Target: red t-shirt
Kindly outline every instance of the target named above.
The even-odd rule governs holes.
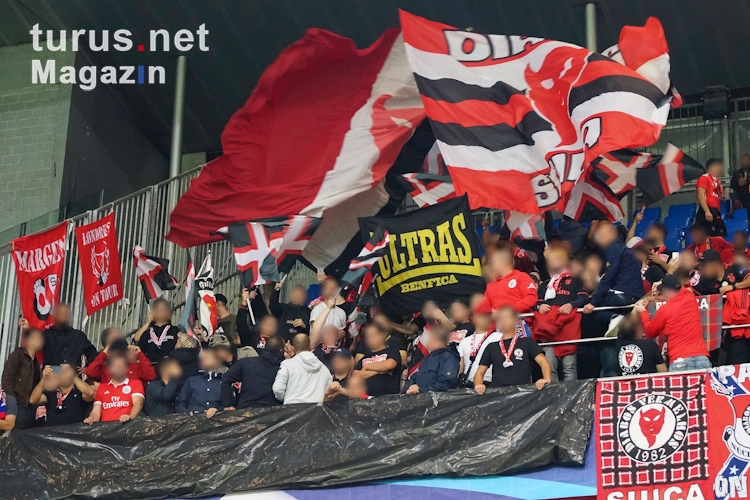
[[[126,378],[121,384],[115,384],[111,381],[100,384],[95,395],[94,404],[102,406],[101,421],[104,422],[117,421],[123,415],[130,414],[133,406],[133,397],[139,397],[144,398],[144,391],[143,386],[140,380],[130,380]]]
[[[517,312],[522,313],[530,311],[537,304],[537,288],[535,283],[529,275],[518,270],[514,270],[507,275],[497,279],[487,285],[485,293],[485,300],[493,311],[509,305],[514,306]]]
[[[696,188],[704,188],[706,191],[706,201],[709,208],[714,208],[720,211],[721,204],[724,194],[724,190],[718,178],[714,177],[711,174],[707,173],[701,176],[697,181]]]

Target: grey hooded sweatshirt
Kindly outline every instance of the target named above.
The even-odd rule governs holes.
[[[277,374],[273,386],[273,391],[276,398],[285,404],[308,403],[318,403],[323,402],[326,388],[332,381],[332,375],[323,363],[311,351],[304,351],[289,359],[283,361]]]

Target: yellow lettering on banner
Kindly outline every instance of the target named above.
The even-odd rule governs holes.
[[[440,249],[440,253],[439,257],[441,262],[445,262],[458,263],[459,261],[455,248],[453,240],[450,233],[450,221],[446,221],[436,227],[438,236],[438,242]]]
[[[435,243],[435,237],[432,231],[433,230],[426,229],[417,231],[422,252],[422,263],[440,262],[437,252],[434,245]]]
[[[418,238],[416,232],[408,232],[400,235],[401,237],[401,245],[406,246],[408,257],[407,266],[411,267],[420,264],[416,256],[414,245],[418,244]]]
[[[460,263],[467,264],[471,263],[472,257],[472,249],[468,240],[463,231],[466,229],[466,224],[463,212],[453,217],[453,231],[459,244],[461,247],[458,251],[458,258]]]
[[[395,243],[396,239],[396,235],[389,235],[389,239],[391,243],[388,245],[392,263],[393,273],[398,273],[406,268],[406,261],[405,257],[401,254],[397,252],[397,246]]]
[[[384,279],[381,274],[376,280],[379,296],[396,286],[418,277],[430,275],[441,275],[434,279],[440,279],[442,275],[455,274],[461,275],[482,276],[482,269],[479,259],[474,259],[473,263],[469,265],[459,264],[442,264],[420,267],[422,268],[412,269],[395,275],[389,279]],[[449,283],[457,283],[455,276]]]

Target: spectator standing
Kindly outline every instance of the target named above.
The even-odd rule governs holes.
[[[647,338],[654,338],[660,335],[666,337],[670,362],[669,371],[679,371],[711,368],[708,351],[703,336],[703,328],[699,309],[694,294],[688,289],[682,287],[679,281],[675,276],[667,275],[659,286],[658,291],[666,300],[651,319],[646,308],[647,302],[643,299],[636,304],[635,311],[640,314]]]
[[[181,389],[175,403],[175,413],[204,414],[210,418],[223,409],[222,400],[222,376],[218,371],[221,365],[221,361],[213,349],[204,349],[201,353],[199,360],[202,373],[187,379]]]
[[[736,170],[733,174],[730,182],[731,194],[733,201],[734,209],[746,208],[750,213],[750,155],[744,153],[740,159],[740,168]]]
[[[497,310],[508,305],[512,306],[521,313],[530,311],[537,304],[537,289],[535,283],[529,275],[515,269],[512,251],[504,245],[499,244],[487,250],[488,262],[496,277],[493,281],[487,284],[485,296],[492,310]]]
[[[221,361],[218,371],[220,373],[224,373],[240,359],[258,356],[257,350],[249,346],[241,347],[237,348],[223,333],[214,333],[208,343],[210,348],[212,348]]]
[[[535,314],[533,331],[534,339],[541,342],[555,342],[576,340],[581,338],[581,316],[576,310],[588,302],[589,298],[580,279],[572,275],[568,268],[569,258],[563,249],[552,249],[548,254],[546,260],[550,278],[539,287],[539,303]],[[551,368],[551,381],[558,382],[558,365],[562,366],[565,381],[577,381],[577,344],[564,344],[544,347],[542,349]]]
[[[435,329],[428,339],[428,348],[430,352],[423,360],[418,370],[409,377],[407,384],[406,394],[411,395],[428,392],[443,392],[457,388],[457,378],[459,373],[460,357],[456,348],[456,344],[450,341],[450,332],[445,329]]]
[[[243,347],[251,347],[257,350],[264,348],[268,339],[278,334],[278,323],[275,317],[270,315],[265,315],[257,320],[256,324],[252,326],[248,324],[246,316],[248,310],[247,308],[239,310],[237,323],[238,333]]]
[[[709,236],[704,226],[697,223],[691,226],[689,230],[690,239],[694,242],[685,248],[694,252],[696,258],[700,259],[704,251],[709,250],[714,250],[723,256],[730,257],[734,252],[733,245],[726,241],[723,237],[717,236]],[[731,264],[731,257],[724,263],[728,265]]]
[[[245,343],[242,338],[242,333],[241,326],[245,331],[249,328],[257,327],[260,320],[268,314],[268,310],[262,297],[259,292],[258,286],[251,289],[243,289],[241,296],[241,304],[238,310],[236,321],[237,321],[238,332],[242,345],[249,345],[255,348],[254,344]]]
[[[17,417],[16,426],[22,429],[36,426],[36,406],[29,401],[32,391],[41,379],[41,368],[36,356],[45,349],[45,335],[39,330],[35,328],[26,328],[23,334],[23,345],[12,352],[5,363],[2,375],[2,387],[6,394],[13,396],[17,406]]]
[[[185,381],[189,378],[198,375],[200,370],[199,361],[199,356],[201,351],[199,341],[195,338],[183,333],[179,333],[176,348],[170,353],[170,357],[177,359],[180,364],[182,371],[182,375],[179,379],[176,391],[178,395]]]
[[[658,345],[652,340],[646,339],[640,319],[636,314],[629,314],[619,323],[618,336],[616,343],[619,370],[622,376],[641,375],[660,372],[666,372],[667,368]]]
[[[346,387],[351,378],[351,374],[354,366],[354,360],[352,356],[351,351],[345,348],[340,348],[333,352],[330,358],[330,367],[333,378],[333,382],[338,382],[341,386]]]
[[[653,256],[656,256],[657,262],[661,262],[661,258],[651,250],[646,242],[640,238],[636,236],[627,241],[627,247],[633,250],[637,260],[641,262],[641,278],[643,282],[644,290],[644,294],[650,294],[653,284],[662,280],[666,273],[665,269],[659,264],[654,263]]]
[[[365,379],[367,386],[367,394],[371,396],[378,396],[388,394],[398,394],[400,390],[401,371],[400,369],[401,357],[398,349],[394,346],[389,346],[385,343],[389,333],[374,321],[363,325],[362,330],[367,349],[365,355],[355,365],[352,376]]]
[[[217,317],[217,326],[213,334],[219,333],[223,334],[232,343],[230,344],[238,346],[241,344],[239,336],[237,332],[237,319],[236,315],[230,313],[227,307],[228,302],[226,296],[222,294],[215,294]]]
[[[689,282],[689,286],[695,295],[708,295],[719,294],[725,273],[724,265],[720,255],[716,250],[708,249],[702,253],[699,263],[699,269],[694,273]]]
[[[15,398],[12,396],[7,394],[4,390],[0,389],[0,431],[4,432],[14,430],[17,418],[17,404]]]
[[[721,218],[721,202],[725,197],[724,189],[719,178],[723,175],[724,169],[723,160],[716,158],[710,158],[706,163],[706,173],[699,178],[696,184],[696,194],[698,203],[698,207],[695,219],[696,223],[704,226],[708,235],[725,237],[727,234],[725,223]]]
[[[59,304],[54,307],[52,313],[54,325],[44,331],[45,344],[44,349],[44,364],[54,366],[60,365],[65,361],[75,362],[78,367],[85,367],[97,354],[96,349],[88,339],[85,333],[70,326],[70,308],[64,304]],[[28,321],[21,319],[23,329],[28,328]]]
[[[502,336],[500,341],[489,344],[482,355],[479,366],[474,378],[474,387],[478,394],[484,394],[486,390],[484,382],[484,376],[489,367],[493,368],[492,381],[493,386],[501,386],[524,385],[532,382],[532,360],[540,366],[542,373],[542,378],[536,381],[535,386],[540,390],[551,381],[551,369],[541,348],[532,338],[516,336],[516,325],[518,321],[518,313],[510,306],[504,306],[493,314]]]
[[[493,321],[492,316],[492,312],[488,304],[483,301],[476,305],[473,312],[474,334],[465,337],[460,343],[458,347],[458,352],[461,357],[460,366],[460,373],[462,373],[463,384],[458,384],[473,388],[473,382],[483,351],[483,347],[490,342],[500,340],[499,333],[494,340],[490,340],[492,333],[490,330]],[[489,386],[491,382],[491,372],[487,371],[484,379],[485,385]]]
[[[109,381],[110,377],[107,365],[107,361],[110,350],[118,351],[118,355],[125,355],[128,360],[128,372],[127,377],[132,380],[140,380],[144,385],[156,378],[156,373],[150,361],[143,353],[140,347],[136,345],[128,345],[118,330],[102,336],[118,339],[106,345],[102,351],[96,356],[86,369],[86,376],[95,381],[105,383]]]
[[[465,337],[473,335],[475,327],[471,321],[471,310],[466,302],[460,299],[456,299],[451,304],[449,310],[450,323],[454,326],[451,328],[447,325],[451,331],[449,342],[454,343],[458,345]]]
[[[147,416],[154,417],[159,417],[168,415],[174,413],[175,400],[182,375],[182,368],[180,362],[174,357],[169,356],[164,358],[159,362],[158,367],[159,376],[156,380],[149,382],[146,388],[146,397],[144,405],[144,412]]]
[[[90,415],[82,421],[87,424],[117,421],[124,423],[136,418],[141,412],[144,402],[144,390],[142,384],[139,380],[131,380],[127,379],[128,361],[124,355],[113,355],[108,358],[108,365],[110,376],[110,381],[99,385],[95,395],[93,408]]]
[[[273,391],[277,399],[285,404],[308,403],[318,403],[323,402],[326,389],[332,381],[331,373],[319,359],[311,352],[310,337],[304,334],[297,334],[292,341],[295,354],[293,358],[284,360],[281,364],[273,385]]]
[[[134,343],[138,345],[144,354],[152,364],[156,364],[164,357],[170,354],[175,348],[177,342],[178,328],[171,324],[172,311],[168,302],[162,298],[156,298],[152,304],[152,310],[147,316],[147,321],[134,333]]]
[[[321,284],[321,291],[323,302],[317,304],[310,312],[311,334],[311,343],[315,344],[316,340],[313,334],[312,325],[319,319],[325,324],[332,324],[339,330],[344,330],[346,325],[347,315],[342,306],[345,301],[338,291],[340,290],[338,281],[333,278],[326,278]]]
[[[318,345],[314,347],[313,352],[318,359],[328,368],[330,369],[330,359],[333,353],[338,349],[339,333],[335,326],[329,324],[322,327],[322,333],[316,337],[321,339],[321,341]],[[317,329],[318,325],[314,328]]]
[[[41,379],[32,392],[30,400],[33,405],[44,405],[46,412],[46,427],[82,423],[94,399],[96,391],[93,386],[88,384],[79,378],[74,365],[70,363],[63,363],[59,368],[59,372],[55,375],[51,366],[46,366]]]
[[[277,335],[268,340],[265,348],[260,350],[257,357],[249,357],[238,360],[222,377],[222,404],[226,410],[273,406],[280,404],[274,395],[273,387],[275,379],[284,358],[283,354],[285,343],[282,337]],[[234,388],[237,384],[240,387],[236,399]]]
[[[278,320],[278,332],[285,341],[291,341],[294,336],[299,333],[309,334],[310,316],[310,309],[306,306],[307,298],[307,291],[304,287],[299,285],[292,288],[289,294],[289,303],[280,303],[280,289],[284,282],[276,283],[274,291],[270,298],[269,307],[270,311]]]
[[[722,324],[726,326],[743,325],[750,324],[750,272],[746,266],[735,271],[732,283],[723,286],[721,291],[725,296],[722,311]],[[735,364],[750,363],[750,328],[742,327],[740,328],[731,328],[724,331],[723,335],[727,353],[727,364]]]

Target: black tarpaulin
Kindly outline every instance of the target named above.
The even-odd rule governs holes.
[[[426,475],[479,476],[526,471],[548,465],[582,465],[592,427],[595,381],[551,384],[539,392],[532,386],[491,389],[482,397],[467,389],[413,396],[389,396],[363,401],[345,401],[319,405],[293,405],[224,413],[211,419],[178,415],[161,418],[139,418],[127,424],[112,423],[11,431],[0,439],[0,497],[17,499],[100,498],[116,499],[137,498],[194,497],[262,489],[294,489],[339,485],[389,478]]]

